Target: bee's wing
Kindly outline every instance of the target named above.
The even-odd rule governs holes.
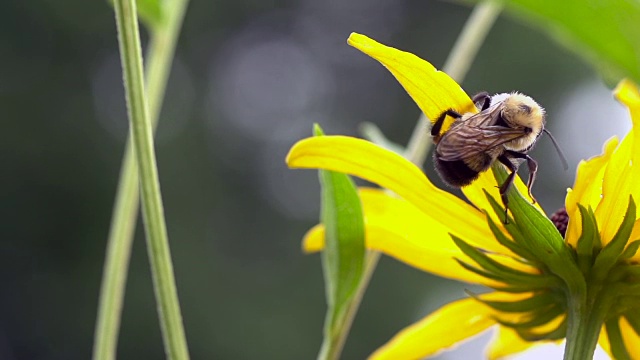
[[[450,129],[443,137],[437,145],[437,151],[440,159],[446,161],[455,161],[469,159],[479,154],[483,154],[499,146],[526,135],[523,129],[514,129],[509,127],[494,125],[495,121],[495,116],[498,116],[499,111],[492,111],[485,113],[481,113],[474,115],[465,121],[465,123]]]

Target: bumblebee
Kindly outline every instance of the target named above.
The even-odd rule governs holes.
[[[555,140],[545,128],[545,110],[530,97],[516,92],[499,94],[491,97],[486,91],[473,96],[473,101],[480,112],[460,114],[453,109],[445,110],[436,120],[431,130],[435,146],[433,155],[436,169],[443,181],[454,187],[462,187],[470,184],[478,178],[479,174],[489,169],[496,160],[505,165],[511,172],[503,184],[499,186],[502,201],[505,206],[505,224],[508,205],[507,192],[512,185],[521,162],[527,161],[529,173],[527,187],[532,200],[531,188],[535,180],[538,166],[536,161],[528,155],[543,131],[550,136],[566,167],[566,162]],[[442,133],[442,126],[446,117],[452,117],[454,121],[448,130]]]

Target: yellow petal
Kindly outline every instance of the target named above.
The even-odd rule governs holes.
[[[621,318],[619,322],[622,335],[626,349],[629,354],[631,359],[640,359],[640,336],[636,333],[628,322],[625,318]]]
[[[425,214],[448,228],[451,233],[472,244],[498,253],[509,254],[510,252],[495,241],[486,221],[485,215],[472,206],[453,195],[438,188],[429,181],[419,168],[401,156],[367,141],[355,138],[342,136],[322,136],[303,139],[294,145],[287,156],[287,164],[293,168],[318,168],[351,174],[372,182],[392,191],[411,203]]]
[[[626,349],[631,359],[640,359],[640,337],[635,332],[626,319],[621,317],[619,320],[620,329],[624,343]],[[613,356],[608,336],[605,328],[603,325],[599,336],[598,343],[603,350],[613,359]]]
[[[603,182],[603,198],[596,211],[596,216],[600,225],[602,239],[604,244],[611,240],[617,231],[621,223],[628,204],[629,195],[633,196],[636,203],[640,200],[640,154],[640,93],[636,85],[628,80],[623,80],[618,86],[615,91],[616,98],[629,108],[633,125],[631,132],[627,134],[613,154],[610,161],[605,170]]]
[[[590,206],[595,212],[602,197],[602,182],[606,166],[618,144],[618,137],[611,137],[604,145],[602,154],[580,162],[577,167],[575,184],[573,188],[568,190],[565,201],[565,206],[570,219],[566,236],[565,237],[568,243],[575,246],[581,233],[581,218],[577,204],[579,203],[588,208]]]
[[[609,356],[609,357],[613,359],[613,357],[610,344],[606,330],[604,326],[602,326],[599,336],[598,340],[598,344]]]
[[[523,340],[517,333],[515,330],[507,327],[500,326],[493,338],[487,350],[487,358],[491,360],[500,359],[526,350],[535,345],[540,344],[540,342],[531,342]]]
[[[427,117],[434,123],[438,116],[448,109],[453,109],[461,113],[478,112],[472,101],[462,88],[450,77],[446,73],[439,71],[428,62],[410,53],[402,51],[383,45],[364,35],[352,33],[348,40],[349,44],[382,63],[396,78],[409,94]],[[443,130],[447,129],[453,120],[449,117],[443,125]]]
[[[459,259],[468,263],[473,264],[472,260],[462,253],[452,240],[449,234],[450,230],[437,221],[427,216],[405,200],[390,196],[380,189],[362,188],[359,193],[362,202],[365,219],[366,246],[370,249],[380,251],[421,270],[444,277],[466,282],[497,286],[502,284],[480,276],[461,267],[455,259]],[[324,226],[318,225],[310,230],[305,236],[303,242],[303,248],[305,252],[313,252],[321,250],[324,245]],[[508,257],[492,255],[494,259],[513,268],[534,273],[534,269]]]
[[[628,107],[630,111],[634,125],[638,125],[637,122],[640,121],[640,91],[637,85],[632,81],[628,79],[624,79],[619,83],[614,91],[614,93],[617,99]]]
[[[393,360],[401,359],[405,360],[422,358],[448,348],[457,343],[484,331],[495,323],[493,317],[494,311],[473,299],[463,299],[448,304],[416,323],[404,329],[397,334],[387,343],[373,353],[369,359],[376,360],[388,359]]]

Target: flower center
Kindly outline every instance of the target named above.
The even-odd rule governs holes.
[[[569,217],[565,207],[558,209],[551,217],[551,220],[554,224],[562,236],[563,238],[565,235],[569,219]]]

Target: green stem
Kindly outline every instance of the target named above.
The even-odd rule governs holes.
[[[118,335],[129,261],[139,204],[139,180],[137,167],[129,139],[126,145],[108,240],[94,341],[93,360],[112,360],[116,358]],[[162,26],[152,30],[146,65],[146,85],[149,108],[149,117],[154,128],[156,127],[175,50],[175,46],[188,0],[175,0],[166,4],[167,14],[166,21]]]
[[[584,295],[574,294],[570,295],[571,302],[569,303],[568,322],[564,360],[579,360],[592,359],[605,318],[610,308],[614,294],[607,294],[601,293],[600,296],[596,296],[596,300],[585,306]]]
[[[463,80],[480,46],[501,10],[502,6],[493,0],[488,0],[478,5],[474,9],[444,66],[445,71],[459,82]],[[340,325],[335,328],[339,329],[334,336],[325,336],[318,359],[327,360],[338,359],[348,335],[352,323],[379,259],[381,253],[374,251],[370,251],[367,256],[364,274],[353,300],[345,312]],[[421,114],[407,147],[406,158],[418,165],[423,163],[431,143],[431,138],[427,131],[428,127],[428,120]]]
[[[139,206],[139,180],[137,166],[129,139],[126,145],[108,240],[94,339],[93,360],[112,360],[116,358],[118,338],[129,260]],[[175,51],[175,47],[188,2],[188,0],[175,0],[165,4],[166,20],[160,27],[152,29],[146,65],[146,86],[150,120],[154,129],[157,124]]]
[[[144,89],[141,52],[135,0],[115,0],[114,4],[127,102],[131,133],[131,142],[134,147],[139,170],[143,216],[153,279],[161,326],[167,357],[171,359],[188,359],[189,357],[179,304],[173,271],[164,216],[154,149],[151,123],[147,115],[148,110]]]
[[[459,83],[462,83],[479,49],[502,9],[502,5],[499,1],[487,0],[477,5],[472,12],[447,59],[442,70]],[[428,131],[431,122],[421,113],[408,144],[405,157],[418,165],[423,164],[428,153],[431,141],[431,137]]]

